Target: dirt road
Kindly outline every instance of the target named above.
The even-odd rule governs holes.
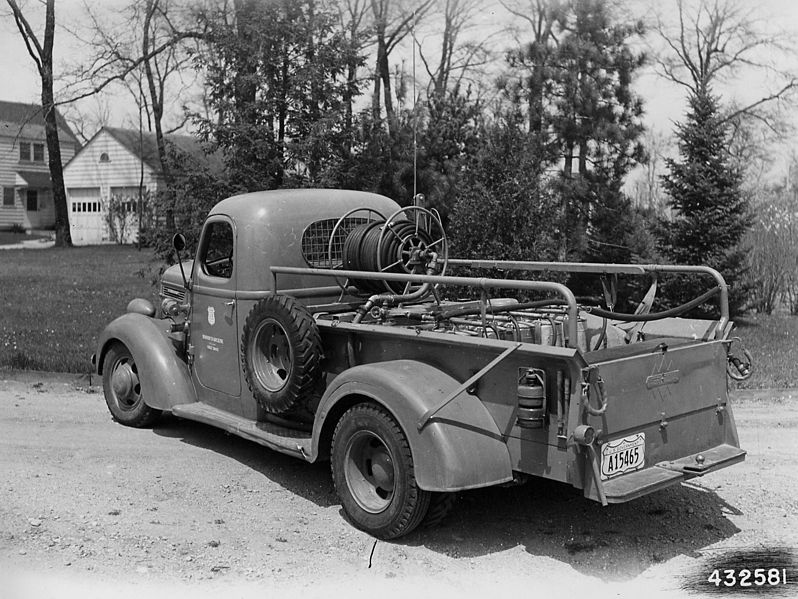
[[[532,598],[540,591],[598,596],[675,596],[687,573],[700,571],[736,548],[773,547],[798,548],[798,393],[791,391],[737,397],[735,410],[742,446],[749,451],[748,459],[740,465],[626,504],[605,508],[585,500],[570,487],[547,482],[464,493],[443,527],[418,533],[396,543],[378,542],[351,527],[342,516],[326,465],[308,465],[201,424],[167,418],[152,430],[134,430],[112,422],[99,389],[76,379],[0,373],[0,581],[0,598],[192,596],[263,597],[265,591],[280,591],[284,597],[389,596],[485,596],[513,588]]]

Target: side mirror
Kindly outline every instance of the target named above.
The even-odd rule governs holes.
[[[179,266],[183,283],[185,289],[191,289],[185,275],[181,258],[180,253],[186,246],[186,237],[181,233],[176,233],[172,239],[172,245],[175,251],[177,262]]]
[[[185,236],[181,233],[176,233],[172,239],[172,245],[176,252],[181,252],[186,246],[186,240]]]

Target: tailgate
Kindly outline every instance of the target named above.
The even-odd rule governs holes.
[[[702,342],[670,346],[665,340],[653,347],[642,347],[643,353],[593,363],[588,374],[590,405],[595,409],[606,400],[606,408],[602,414],[588,416],[588,423],[601,434],[594,450],[588,454],[594,463],[588,472],[601,480],[601,490],[595,485],[585,485],[600,500],[604,494],[607,502],[625,501],[654,490],[741,461],[746,453],[739,449],[737,432],[728,399],[726,375],[727,353],[722,341]]]

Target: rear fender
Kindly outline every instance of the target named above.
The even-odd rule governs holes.
[[[138,313],[127,313],[108,324],[99,338],[96,364],[97,374],[102,374],[104,358],[110,346],[115,342],[122,342],[130,351],[138,368],[144,401],[150,407],[163,410],[169,410],[175,405],[197,401],[195,391],[189,375],[187,364],[177,355],[174,345],[168,336],[171,320],[157,320]]]
[[[419,419],[430,409],[437,406],[460,385],[458,381],[434,367],[411,360],[397,360],[356,366],[336,377],[327,390],[319,406],[313,432],[313,459],[327,457],[334,429],[340,416],[351,406],[365,401],[381,405],[394,417],[406,435],[413,455],[415,475],[419,487],[425,490],[445,492],[477,488],[510,481],[513,477],[509,451],[496,424],[478,397],[463,392],[432,418],[422,430],[418,430]]]

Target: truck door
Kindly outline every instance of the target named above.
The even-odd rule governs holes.
[[[191,342],[194,347],[194,365],[196,377],[202,386],[234,396],[240,395],[238,335],[235,294],[236,285],[235,230],[231,220],[220,214],[209,218],[204,227],[194,266],[192,291]]]

